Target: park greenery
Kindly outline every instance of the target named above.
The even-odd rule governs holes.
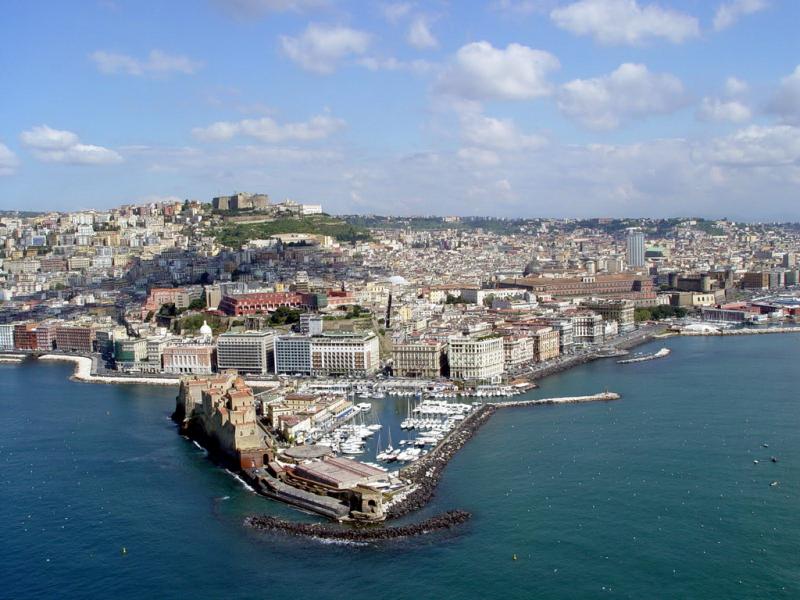
[[[196,314],[189,315],[175,321],[174,330],[178,332],[194,333],[198,332],[205,321],[211,327],[214,334],[216,335],[226,330],[226,321],[222,318],[216,315]]]
[[[225,223],[213,230],[213,234],[219,243],[226,246],[237,248],[254,239],[266,239],[274,235],[290,233],[304,233],[330,236],[341,242],[352,242],[370,240],[370,233],[365,228],[351,224],[341,219],[325,215],[313,215],[300,218],[279,218],[274,220],[256,223]]]
[[[634,315],[635,321],[639,322],[641,321],[660,320],[670,318],[682,318],[686,316],[688,312],[687,308],[668,305],[660,305],[655,307],[643,308],[636,308]]]
[[[270,316],[270,324],[275,325],[282,325],[291,324],[299,322],[302,311],[283,306],[279,306]]]

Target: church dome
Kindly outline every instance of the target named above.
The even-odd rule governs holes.
[[[211,327],[209,326],[205,320],[204,320],[203,324],[200,329],[200,335],[207,337],[208,337],[212,336],[213,332]]]

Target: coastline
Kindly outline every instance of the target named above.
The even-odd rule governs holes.
[[[129,376],[113,376],[92,374],[93,359],[83,356],[52,354],[45,354],[36,359],[52,362],[70,362],[76,365],[70,379],[85,383],[108,384],[127,384],[169,386],[180,386],[180,378],[168,378]],[[246,380],[247,385],[254,388],[271,388],[279,386],[278,382],[258,381]]]

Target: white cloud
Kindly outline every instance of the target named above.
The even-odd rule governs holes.
[[[391,23],[396,23],[409,15],[413,6],[410,2],[395,2],[386,4],[381,7],[384,18]]]
[[[361,31],[341,26],[334,26],[312,23],[307,26],[303,33],[296,37],[281,36],[281,46],[284,53],[292,60],[307,70],[322,74],[330,74],[336,69],[340,61],[350,56],[364,54],[370,45],[370,35]]]
[[[500,119],[473,113],[468,113],[461,116],[462,137],[469,145],[501,151],[509,151],[532,150],[540,148],[547,144],[547,140],[543,137],[535,135],[528,135],[520,133],[511,119]]]
[[[685,94],[683,85],[678,78],[670,74],[651,73],[645,65],[624,63],[609,75],[590,79],[576,79],[563,85],[558,96],[558,107],[565,115],[578,121],[587,127],[600,130],[616,128],[624,121],[634,118],[673,112],[685,104]]]
[[[43,161],[70,164],[97,165],[120,163],[123,159],[116,151],[100,146],[80,143],[79,137],[74,133],[69,131],[52,129],[46,125],[40,125],[21,133],[20,138],[23,144],[31,150],[36,158]]]
[[[0,176],[6,176],[14,173],[18,165],[18,161],[16,156],[12,150],[2,143],[0,143]]]
[[[152,75],[167,75],[171,73],[193,74],[201,68],[202,64],[180,55],[171,55],[159,50],[155,49],[150,51],[147,60],[138,59],[128,55],[99,50],[92,53],[89,57],[95,64],[100,72],[106,74],[113,74],[122,73],[135,76]]]
[[[438,90],[448,94],[473,100],[501,99],[510,100],[526,100],[548,95],[552,92],[552,86],[547,80],[548,73],[560,67],[558,59],[550,53],[514,43],[510,44],[504,49],[494,48],[489,42],[479,41],[461,47],[438,81]]]
[[[797,166],[800,162],[800,129],[788,125],[768,126],[757,126],[753,125],[725,137],[712,140],[706,145],[697,149],[694,154],[695,159],[721,165],[741,167],[766,167]]]
[[[697,115],[701,120],[716,121],[728,121],[738,123],[750,120],[752,116],[752,112],[748,106],[737,100],[722,100],[718,98],[705,97],[701,102]]]
[[[715,31],[721,31],[735,24],[741,17],[756,13],[767,8],[768,4],[767,0],[732,0],[731,2],[723,3],[717,9],[713,21],[713,26]]]
[[[800,125],[800,66],[799,64],[791,74],[783,78],[776,92],[771,99],[767,108],[769,112],[778,116],[785,123]]]
[[[408,43],[415,48],[420,49],[428,49],[438,47],[438,41],[431,31],[427,18],[423,16],[416,16],[413,20],[409,27],[407,38]]]
[[[191,133],[197,138],[204,141],[220,141],[227,140],[239,135],[255,138],[263,142],[274,143],[289,141],[312,141],[326,138],[343,128],[346,124],[343,120],[326,115],[317,115],[306,121],[280,124],[270,117],[265,117],[258,119],[246,119],[234,122],[217,122],[205,127],[194,128]]]
[[[732,96],[734,97],[746,93],[749,89],[748,83],[735,77],[728,77],[725,84],[725,91],[728,96]]]
[[[640,6],[636,0],[580,0],[566,6],[554,9],[550,14],[551,18],[557,26],[578,35],[590,35],[598,42],[604,44],[640,44],[652,38],[660,38],[679,44],[687,39],[699,36],[699,26],[696,18],[676,11],[662,8],[658,5],[652,4]]]
[[[457,155],[459,159],[480,166],[492,166],[500,164],[500,156],[495,152],[484,148],[470,147],[465,147],[458,150]]]

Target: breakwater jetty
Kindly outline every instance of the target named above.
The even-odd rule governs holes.
[[[513,400],[483,404],[477,409],[425,456],[400,470],[400,477],[409,484],[405,490],[397,494],[388,504],[386,512],[389,519],[397,518],[424,507],[432,498],[446,466],[452,457],[467,443],[498,409],[545,405],[568,404],[618,400],[621,396],[617,393],[605,391],[594,395],[521,400]]]
[[[442,440],[434,449],[417,461],[401,469],[399,475],[406,485],[403,489],[396,492],[384,506],[387,521],[397,519],[422,508],[430,502],[447,465],[452,457],[470,440],[498,409],[549,405],[615,401],[621,397],[618,393],[607,391],[593,395],[505,401],[481,404]],[[344,529],[341,525],[325,524],[302,524],[267,516],[251,516],[246,518],[245,524],[255,529],[292,535],[347,542],[360,542],[379,541],[419,535],[438,530],[451,528],[467,521],[471,514],[462,510],[452,510],[422,522],[404,526],[368,525],[354,524],[351,529]]]
[[[415,524],[397,526],[356,525],[346,528],[329,524],[315,524],[292,522],[269,516],[250,516],[245,519],[245,525],[254,529],[296,536],[308,537],[325,540],[355,543],[362,543],[378,541],[383,541],[426,534],[453,528],[464,523],[469,520],[471,516],[469,512],[461,510],[451,510]]]
[[[621,398],[619,394],[612,392],[604,392],[592,395],[569,397],[562,397],[511,401],[491,403],[496,408],[502,408],[523,407],[540,405],[567,404],[617,400]]]

